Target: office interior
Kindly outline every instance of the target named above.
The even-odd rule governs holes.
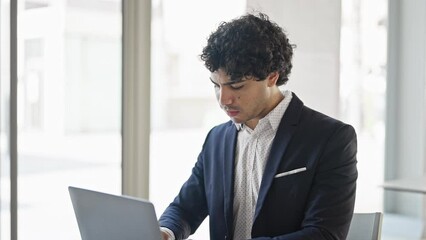
[[[67,190],[67,186],[76,186],[116,194],[123,194],[148,199],[154,203],[158,216],[164,210],[189,175],[208,131],[211,127],[228,120],[217,104],[207,71],[199,59],[199,55],[208,35],[223,21],[227,21],[247,12],[262,11],[286,30],[291,42],[296,44],[290,81],[282,88],[292,90],[310,107],[353,125],[358,134],[358,182],[355,212],[383,212],[382,240],[426,239],[426,206],[425,191],[390,190],[383,187],[386,182],[407,179],[425,188],[426,160],[426,1],[418,0],[283,0],[202,0],[0,0],[0,15],[1,130],[0,139],[0,239],[79,239],[79,232]],[[208,239],[208,225],[206,220],[191,239]]]

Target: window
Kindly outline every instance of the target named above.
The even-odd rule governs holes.
[[[17,84],[18,140],[18,239],[80,239],[78,228],[67,189],[70,185],[94,189],[117,194],[121,193],[121,24],[121,0],[92,0],[88,1],[70,0],[48,1],[44,0],[18,1],[18,38],[17,42],[18,54],[17,58],[18,80]],[[9,71],[9,2],[1,1],[1,143],[1,239],[11,239],[10,227],[11,223],[10,195],[9,108],[10,104]]]
[[[377,1],[351,0],[342,2],[341,52],[340,98],[341,104],[340,113],[342,120],[352,123],[358,134],[358,167],[359,177],[357,183],[357,195],[355,211],[362,212],[383,211],[383,192],[379,187],[384,178],[384,151],[385,129],[385,111],[387,39],[387,1],[383,0]]]
[[[160,215],[177,194],[180,188],[189,176],[194,165],[208,131],[212,127],[230,119],[220,110],[216,101],[213,88],[209,79],[210,74],[199,58],[203,47],[209,34],[217,27],[220,22],[229,20],[245,12],[245,1],[205,1],[191,0],[187,1],[157,0],[152,3],[152,74],[151,91],[152,95],[151,116],[150,199],[155,203],[156,212]],[[209,238],[207,221],[205,221],[196,233],[193,238],[205,239]]]
[[[9,139],[10,135],[10,108],[9,110],[10,102],[10,46],[10,2],[2,0],[0,2],[0,57],[0,122],[1,126],[0,131],[0,207],[0,239],[10,239],[11,210],[10,177],[10,143]]]

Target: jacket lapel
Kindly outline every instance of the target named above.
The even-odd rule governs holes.
[[[303,106],[303,102],[293,93],[292,99],[281,121],[272,145],[268,160],[266,164],[259,192],[253,223],[254,223],[263,205],[266,196],[268,192],[283,156],[291,139],[294,134],[298,124],[301,112]]]
[[[224,207],[226,222],[227,232],[228,236],[232,236],[233,222],[233,193],[234,171],[234,160],[236,144],[237,136],[237,129],[233,124],[229,127],[228,127],[225,133],[223,144],[224,144],[223,149],[224,149],[223,164],[224,169],[223,170],[224,175],[223,176],[224,200]]]

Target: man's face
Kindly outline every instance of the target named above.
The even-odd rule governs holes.
[[[211,74],[210,79],[214,85],[216,96],[220,106],[235,123],[242,123],[253,129],[254,129],[260,119],[269,113],[276,106],[276,93],[279,92],[278,88],[275,83],[278,78],[278,73],[271,73],[265,80],[259,81],[254,78],[243,78],[239,80],[231,82],[230,78],[223,69],[219,69]]]

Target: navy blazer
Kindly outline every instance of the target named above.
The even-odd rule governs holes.
[[[353,127],[306,107],[294,93],[293,97],[279,125],[264,172],[259,192],[252,229],[252,239],[283,239],[287,240],[300,239],[345,239],[350,225],[354,207],[357,175],[356,158],[357,146],[356,135]],[[172,229],[177,239],[184,239],[194,232],[208,215],[210,224],[210,239],[233,239],[233,196],[234,160],[237,136],[237,130],[232,121],[212,128],[207,136],[201,152],[189,178],[182,187],[178,195],[165,211],[159,220],[160,225]],[[304,167],[307,170],[280,177],[275,175]]]

